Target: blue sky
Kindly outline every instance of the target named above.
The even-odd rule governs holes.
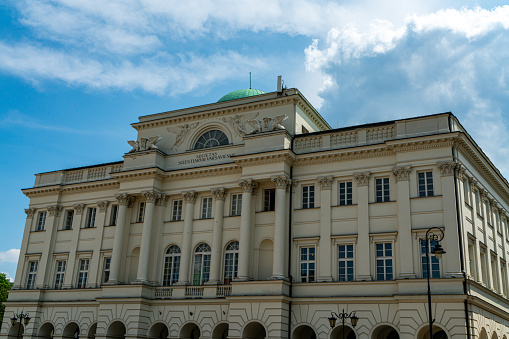
[[[0,271],[14,278],[28,201],[19,189],[33,186],[35,173],[121,160],[130,148],[126,141],[135,138],[135,131],[130,126],[138,116],[214,102],[227,92],[249,87],[249,72],[253,73],[253,88],[269,91],[275,90],[277,75],[283,75],[286,86],[299,88],[333,127],[452,111],[507,178],[509,171],[509,95],[509,7],[498,1],[415,1],[404,3],[395,0],[319,1],[301,0],[215,1],[122,0],[55,0],[51,1],[7,0],[0,3],[0,131],[3,137],[0,165],[0,228]]]

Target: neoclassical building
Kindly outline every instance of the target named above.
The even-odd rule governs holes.
[[[250,89],[228,93],[216,103],[143,116],[133,126],[138,132],[137,140],[129,141],[122,161],[37,174],[34,187],[22,190],[30,199],[13,290],[9,294],[0,338],[16,338],[18,329],[24,338],[218,338],[297,338],[314,339],[345,338],[422,339],[429,337],[428,325],[426,231],[432,227],[443,232],[442,246],[446,252],[440,261],[433,254],[429,263],[435,338],[507,339],[509,331],[508,241],[509,184],[452,114],[447,113],[334,129],[333,130],[297,89],[280,89],[270,93]],[[327,317],[344,311],[359,316],[357,327],[348,320],[332,329]],[[11,324],[10,317],[23,311],[31,316],[28,325]]]

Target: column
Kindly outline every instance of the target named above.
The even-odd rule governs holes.
[[[358,243],[356,255],[357,260],[357,280],[369,281],[372,280],[370,268],[371,257],[372,255],[370,250],[369,225],[369,180],[372,173],[366,172],[362,173],[355,173],[354,175],[357,185],[357,197],[358,203],[357,207],[358,211]]]
[[[91,260],[89,272],[89,276],[87,282],[87,286],[92,287],[98,287],[101,283],[101,275],[99,271],[100,267],[100,253],[102,246],[103,233],[104,227],[106,220],[106,213],[109,205],[109,201],[97,201],[98,210],[95,226],[96,226],[94,248]]]
[[[241,221],[240,228],[239,251],[238,275],[237,280],[248,280],[249,278],[250,267],[251,243],[252,223],[255,218],[251,218],[252,204],[252,197],[253,191],[257,189],[258,183],[250,179],[239,181],[239,184],[242,188],[243,193],[242,194]]]
[[[185,201],[185,207],[184,226],[182,238],[182,254],[181,259],[179,279],[178,284],[180,285],[184,285],[189,283],[189,272],[191,263],[192,253],[192,235],[193,229],[194,207],[197,195],[194,191],[189,192],[183,192],[182,195]]]
[[[276,184],[275,197],[275,209],[274,232],[274,241],[273,264],[273,272],[272,279],[278,280],[285,279],[285,253],[287,236],[286,231],[287,230],[286,223],[286,190],[290,182],[289,178],[285,175],[273,177],[270,179]]]
[[[481,267],[483,264],[481,260],[481,247],[480,243],[485,241],[485,239],[479,237],[484,235],[480,231],[479,233],[478,227],[479,229],[479,224],[477,214],[478,213],[476,200],[479,193],[479,189],[478,182],[474,180],[471,184],[473,195],[472,203],[473,209],[472,217],[473,225],[473,230],[475,238],[475,254],[476,256],[475,261],[477,280],[479,282],[483,282],[482,272]]]
[[[398,218],[398,241],[400,264],[400,272],[399,279],[416,278],[413,264],[412,235],[410,196],[410,187],[409,182],[411,170],[410,166],[406,167],[395,167],[392,169],[397,183],[397,196]],[[411,250],[407,251],[409,247]]]
[[[82,203],[83,204],[74,204],[74,213],[72,225],[72,230],[70,246],[69,255],[66,265],[66,272],[64,276],[64,280],[63,287],[67,289],[69,288],[73,288],[74,269],[78,266],[75,264],[76,258],[76,254],[81,227],[82,215],[85,209],[86,205]]]
[[[444,249],[447,253],[445,254],[447,266],[445,276],[449,277],[453,276],[457,277],[461,277],[460,257],[458,239],[458,233],[457,214],[455,190],[454,174],[458,164],[454,161],[448,162],[438,162],[437,166],[440,172],[442,185],[443,206],[444,216],[444,234],[443,245]]]
[[[154,213],[154,217],[151,244],[152,242],[151,251],[151,262],[156,263],[161,263],[164,261],[164,249],[165,244],[163,243],[164,221],[164,216],[167,203],[170,197],[164,193],[157,199]],[[151,265],[149,271],[149,282],[154,285],[162,283],[161,279],[162,277],[162,264],[156,265]]]
[[[111,261],[110,266],[110,274],[108,283],[115,284],[119,284],[120,268],[121,262],[124,249],[124,237],[127,219],[127,208],[134,203],[135,198],[127,193],[125,193],[114,195],[119,202],[119,206],[114,241]]]
[[[25,264],[25,256],[26,254],[33,222],[33,216],[35,215],[36,209],[34,208],[29,208],[24,210],[27,215],[24,231],[22,244],[21,245],[19,257],[14,282],[13,289],[20,289],[22,281],[23,268]]]
[[[47,216],[45,226],[45,235],[42,252],[41,259],[38,265],[36,280],[36,284],[37,288],[44,289],[48,288],[50,283],[50,278],[52,275],[49,271],[51,267],[51,258],[52,258],[56,235],[57,222],[62,210],[62,206],[57,204],[57,205],[48,206],[47,211],[48,215]]]
[[[320,229],[319,252],[319,269],[317,281],[332,281],[332,268],[331,263],[333,254],[331,250],[331,198],[333,177],[323,177],[317,179],[320,186]]]
[[[223,188],[211,189],[214,198],[215,204],[213,235],[211,259],[211,267],[209,283],[214,284],[220,283],[221,279],[220,277],[222,257],[223,226],[224,210],[224,205],[227,189]]]
[[[155,204],[160,195],[160,194],[154,191],[145,191],[141,193],[146,199],[144,219],[142,233],[141,243],[140,250],[140,254],[138,266],[137,282],[142,283],[148,282],[148,273],[150,254],[152,234],[153,220]]]

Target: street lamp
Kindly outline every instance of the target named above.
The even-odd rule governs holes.
[[[29,322],[31,318],[29,317],[28,313],[24,314],[22,311],[20,314],[14,314],[13,318],[10,319],[11,321],[12,326],[15,326],[17,323],[19,317],[19,324],[17,336],[17,339],[19,339],[20,335],[20,331],[22,324],[21,325],[22,319],[25,326],[28,325]]]
[[[352,326],[354,327],[356,326],[359,319],[355,314],[355,311],[350,312],[349,314],[344,311],[344,309],[343,308],[343,312],[339,314],[335,313],[336,312],[331,312],[331,317],[329,318],[328,319],[332,330],[336,325],[336,321],[338,318],[342,320],[342,338],[345,339],[345,319],[350,318]]]
[[[441,228],[433,227],[427,230],[426,235],[425,242],[426,249],[427,275],[428,301],[429,323],[430,339],[433,339],[433,324],[435,320],[432,317],[431,295],[430,284],[430,267],[431,265],[429,253],[430,253],[430,243],[435,242],[434,248],[431,251],[439,261],[441,259],[442,255],[446,253],[444,249],[441,247],[440,242],[444,237],[444,233]]]

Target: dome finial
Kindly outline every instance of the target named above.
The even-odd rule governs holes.
[[[249,89],[253,88],[252,87],[251,82],[251,72],[249,72],[250,80],[250,84]]]

